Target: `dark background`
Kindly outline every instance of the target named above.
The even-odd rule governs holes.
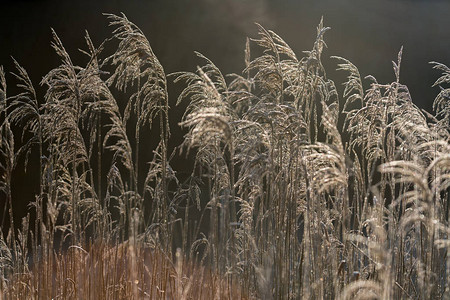
[[[50,47],[51,37],[50,28],[54,28],[71,56],[75,64],[83,66],[87,60],[77,49],[85,49],[84,36],[86,29],[97,46],[112,34],[107,19],[102,13],[125,13],[128,18],[142,29],[167,73],[178,71],[193,71],[200,62],[194,54],[195,49],[209,58],[225,73],[240,73],[243,68],[245,40],[247,36],[256,37],[257,31],[255,22],[278,33],[301,58],[302,51],[311,49],[315,38],[317,25],[323,15],[325,25],[333,29],[324,35],[328,46],[322,57],[328,76],[340,87],[345,77],[335,71],[336,62],[328,57],[335,55],[347,58],[359,68],[362,77],[372,74],[383,84],[394,80],[391,61],[396,59],[400,46],[404,46],[401,74],[401,81],[408,86],[414,102],[419,106],[429,111],[439,88],[430,88],[440,74],[429,65],[430,60],[450,65],[450,1],[416,0],[331,0],[324,1],[276,0],[161,0],[149,1],[93,0],[88,1],[18,1],[2,2],[0,17],[0,65],[4,66],[6,72],[14,71],[11,56],[27,69],[38,91],[39,98],[43,99],[44,90],[38,86],[43,76],[50,70],[59,65],[59,59]],[[27,212],[26,204],[33,200],[38,190],[36,169],[31,168],[25,175],[20,164],[13,181],[13,205],[18,221]],[[184,85],[174,85],[169,77],[170,114],[172,131],[171,148],[178,146],[182,140],[182,131],[177,127],[184,111],[183,107],[175,107],[175,101]],[[173,163],[175,169],[182,173],[187,161],[180,156]],[[7,78],[10,96],[16,92],[14,79],[8,73]],[[0,209],[4,203],[4,198],[0,197]]]

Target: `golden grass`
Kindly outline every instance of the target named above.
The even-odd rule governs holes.
[[[432,63],[443,74],[434,85],[442,88],[434,102],[435,115],[423,112],[413,103],[407,87],[401,83],[402,48],[393,64],[395,80],[384,85],[371,76],[363,80],[357,67],[344,58],[337,57],[337,69],[348,73],[342,93],[326,75],[321,59],[325,49],[324,35],[329,29],[320,22],[313,47],[300,58],[279,35],[258,25],[259,37],[247,40],[245,48],[245,68],[241,74],[224,75],[213,62],[200,53],[196,53],[202,63],[195,71],[170,74],[175,82],[186,84],[176,103],[189,102],[179,125],[186,130],[185,141],[175,149],[169,149],[169,98],[166,74],[142,31],[124,16],[108,15],[113,31],[111,39],[97,47],[86,33],[88,63],[83,67],[75,65],[55,32],[52,45],[61,60],[60,66],[50,70],[41,83],[46,89],[45,99],[38,99],[27,73],[17,62],[15,77],[22,92],[9,97],[4,71],[0,68],[0,163],[2,174],[0,189],[6,200],[4,216],[9,215],[8,235],[0,238],[0,298],[13,299],[408,299],[448,299],[450,295],[449,217],[450,157],[449,97],[450,69],[442,63]],[[35,222],[27,215],[20,224],[13,223],[14,203],[11,191],[14,167],[32,151],[39,152],[39,192],[32,204]],[[184,149],[194,158],[194,167],[190,175],[182,177],[169,165],[174,155],[183,155]],[[154,149],[148,161],[143,162],[142,142],[148,132],[158,133],[159,140],[151,141]],[[14,127],[30,134],[22,141],[14,137]],[[102,53],[114,46],[115,52],[108,56]]]

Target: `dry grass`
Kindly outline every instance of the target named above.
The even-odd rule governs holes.
[[[240,290],[217,274],[206,268],[193,265],[183,261],[182,254],[178,251],[175,256],[175,262],[162,251],[142,246],[136,247],[127,242],[113,247],[99,244],[91,245],[89,251],[77,246],[72,246],[63,254],[52,253],[46,256],[47,260],[35,265],[29,272],[15,274],[9,279],[11,283],[6,290],[7,297],[13,299],[178,299],[212,299],[235,298],[240,296]]]
[[[217,66],[202,54],[196,53],[202,64],[196,71],[171,74],[175,81],[187,84],[176,102],[189,101],[180,126],[188,130],[178,155],[185,150],[194,154],[195,164],[190,176],[181,179],[170,166],[169,143],[169,99],[166,75],[143,32],[124,16],[107,15],[114,29],[109,43],[116,46],[116,52],[105,57],[103,44],[96,48],[86,33],[88,63],[83,68],[74,64],[56,33],[52,44],[62,63],[46,75],[41,84],[46,87],[45,99],[39,100],[26,71],[16,62],[15,78],[22,93],[8,96],[4,71],[0,68],[1,148],[1,190],[6,200],[3,220],[9,219],[9,235],[0,238],[0,298],[111,299],[444,299],[450,298],[449,215],[450,157],[449,68],[442,63],[432,63],[443,74],[434,84],[442,88],[434,103],[435,115],[425,113],[415,106],[400,76],[402,49],[393,65],[395,81],[384,85],[371,76],[363,80],[357,67],[344,58],[336,57],[338,69],[348,73],[342,96],[325,73],[321,60],[325,46],[324,35],[328,28],[320,22],[313,48],[300,59],[281,37],[259,25],[259,37],[247,40],[245,48],[245,68],[242,74],[223,75]],[[20,224],[13,223],[14,201],[11,196],[11,180],[18,160],[26,159],[32,151],[39,151],[40,188],[32,207],[36,214],[35,223],[27,215]],[[143,163],[140,153],[142,133],[150,130],[159,133],[159,141],[154,142],[153,160]],[[12,128],[18,128],[26,132],[17,147]],[[117,102],[121,99],[126,95],[126,103]]]

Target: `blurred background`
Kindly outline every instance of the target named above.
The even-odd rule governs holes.
[[[244,66],[244,50],[246,37],[256,37],[257,31],[256,22],[280,35],[301,58],[302,51],[311,49],[316,36],[316,27],[323,15],[325,26],[331,27],[324,37],[328,47],[322,56],[327,75],[339,89],[346,75],[336,72],[336,61],[328,57],[335,55],[347,58],[359,68],[362,77],[373,74],[381,84],[395,80],[391,61],[396,60],[400,46],[404,46],[400,80],[408,86],[414,102],[420,107],[429,111],[439,88],[430,87],[440,74],[431,68],[429,61],[435,61],[450,65],[450,1],[446,0],[281,0],[172,0],[124,1],[120,0],[72,1],[17,1],[2,2],[0,17],[0,63],[7,73],[14,71],[11,55],[26,69],[37,89],[39,99],[43,99],[45,90],[38,86],[44,74],[61,63],[51,47],[51,27],[58,34],[75,64],[83,66],[87,59],[78,49],[85,49],[84,37],[86,29],[97,46],[112,34],[107,19],[102,13],[123,13],[143,31],[167,73],[179,71],[192,71],[202,62],[196,58],[194,51],[199,51],[214,62],[225,73],[241,73]],[[37,169],[29,168],[26,175],[23,170],[23,164],[18,164],[13,183],[14,210],[18,221],[28,210],[27,205],[34,197],[39,188],[32,178],[37,178]],[[175,103],[183,84],[173,84],[169,77],[170,114],[172,131],[171,148],[178,146],[182,141],[183,132],[178,125],[186,106],[176,107]],[[173,161],[173,169],[183,172],[189,158],[179,157]],[[7,74],[9,96],[16,93],[14,86],[16,82],[11,75]],[[0,197],[1,213],[5,198]],[[111,53],[107,47],[106,56]],[[148,145],[150,149],[156,145]]]

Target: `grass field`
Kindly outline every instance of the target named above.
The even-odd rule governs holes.
[[[45,97],[40,100],[26,70],[17,63],[8,84],[17,86],[22,92],[14,95],[8,93],[4,70],[0,67],[0,134],[1,192],[5,201],[1,228],[9,234],[0,237],[0,298],[9,299],[450,299],[449,217],[450,193],[450,67],[432,61],[440,91],[434,100],[434,115],[423,111],[413,104],[407,87],[401,83],[402,48],[393,62],[394,82],[381,84],[372,76],[361,78],[358,68],[345,58],[335,57],[336,68],[347,75],[342,94],[326,73],[320,60],[326,46],[324,36],[329,29],[320,22],[312,49],[298,56],[279,35],[258,25],[259,35],[243,44],[245,69],[225,76],[204,54],[196,53],[201,64],[195,71],[166,74],[142,31],[124,16],[108,15],[113,35],[103,44],[95,46],[86,32],[86,65],[78,66],[70,57],[55,31],[52,44],[62,63],[47,73],[40,83],[46,90]],[[14,223],[15,206],[11,188],[15,167],[32,164],[28,157],[39,157],[37,173],[26,173],[41,184],[29,212],[20,224]],[[184,157],[194,165],[187,176],[170,167],[174,156]],[[176,129],[169,125],[169,112],[186,106],[185,112]],[[183,144],[170,148],[171,130],[186,132]],[[168,79],[185,87],[179,95],[168,95]],[[147,161],[142,158],[151,151],[152,160]]]

